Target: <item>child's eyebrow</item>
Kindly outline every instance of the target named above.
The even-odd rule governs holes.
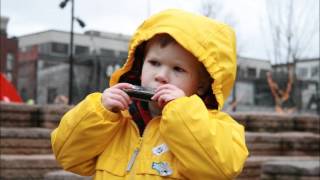
[[[150,56],[146,56],[145,59],[146,60],[160,61],[159,60],[159,58],[158,57],[153,55],[148,55]]]

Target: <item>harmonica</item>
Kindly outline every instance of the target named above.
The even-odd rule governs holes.
[[[134,85],[134,87],[132,88],[126,88],[122,90],[124,91],[133,99],[144,101],[152,101],[151,98],[155,93],[155,91],[153,89],[149,88],[145,88],[140,86]]]

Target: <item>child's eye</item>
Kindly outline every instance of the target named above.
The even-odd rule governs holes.
[[[160,63],[158,61],[152,60],[147,61],[153,66],[160,66]]]
[[[187,71],[182,68],[177,66],[173,68],[175,71],[180,72],[185,72]]]

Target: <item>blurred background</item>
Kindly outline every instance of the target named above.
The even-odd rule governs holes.
[[[119,0],[115,1],[99,0],[0,0],[0,53],[1,57],[0,96],[0,179],[86,180],[91,179],[63,171],[52,155],[50,134],[59,124],[61,118],[66,112],[90,93],[103,90],[108,87],[110,75],[124,63],[127,57],[128,44],[136,28],[147,18],[157,12],[170,8],[179,8],[225,22],[234,28],[237,35],[237,62],[238,66],[237,77],[234,87],[224,107],[234,119],[245,127],[246,144],[250,153],[243,170],[236,180],[285,180],[289,179],[302,180],[320,180],[320,53],[319,0],[157,0]]]
[[[136,28],[148,17],[162,10],[170,8],[179,8],[225,22],[235,29],[237,36],[238,76],[232,92],[225,106],[225,111],[248,112],[275,112],[283,114],[301,113],[320,114],[320,92],[319,13],[319,0],[210,0],[163,0],[159,1],[145,0],[134,1],[126,0],[111,1],[97,0],[52,0],[48,1],[34,0],[23,1],[19,0],[0,0],[1,28],[1,101],[10,102],[18,102],[30,104],[76,104],[91,92],[102,91],[107,87],[110,75],[123,64],[127,56],[128,43]]]

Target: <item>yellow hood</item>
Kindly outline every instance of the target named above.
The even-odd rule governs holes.
[[[136,31],[131,40],[129,47],[128,58],[124,66],[113,74],[110,80],[110,87],[120,81],[121,76],[131,70],[135,60],[135,51],[140,44],[148,40],[157,34],[166,33],[170,35],[181,45],[190,52],[202,62],[211,76],[214,80],[211,86],[213,94],[214,94],[218,103],[218,109],[221,110],[223,106],[224,102],[227,98],[233,86],[236,74],[236,40],[234,31],[227,25],[200,15],[196,15],[185,11],[174,9],[166,10],[154,15],[145,21]]]

